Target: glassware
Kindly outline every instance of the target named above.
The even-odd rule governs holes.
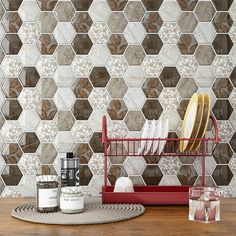
[[[205,223],[209,223],[213,222],[220,221],[220,205],[219,192],[217,187],[205,187],[201,186],[203,187],[190,187],[189,190],[189,220],[202,222]]]

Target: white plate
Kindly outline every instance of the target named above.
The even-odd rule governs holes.
[[[149,124],[147,119],[144,125],[141,138],[144,139],[148,137],[149,129]],[[140,155],[145,147],[146,140],[141,140],[141,145],[138,151],[138,155]]]
[[[147,138],[152,138],[150,139],[154,138],[155,132],[156,121],[154,120],[152,120],[152,122],[150,126],[148,136]],[[146,149],[144,155],[146,155],[148,153],[152,146],[153,142],[153,140],[148,140],[146,145]]]
[[[169,128],[169,124],[168,119],[166,119],[162,129],[161,137],[159,138],[166,139],[168,136]],[[158,152],[159,156],[161,154],[165,146],[166,142],[166,140],[161,140],[160,142],[159,140],[159,145]]]
[[[157,123],[155,130],[155,133],[154,138],[157,139],[161,137],[162,129],[162,120],[160,119]],[[159,140],[155,140],[153,143],[152,154],[153,154],[155,153],[157,149],[159,144]]]

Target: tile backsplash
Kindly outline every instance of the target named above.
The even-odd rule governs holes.
[[[102,116],[106,115],[108,119],[109,137],[139,137],[145,121],[167,116],[170,121],[170,134],[173,138],[178,136],[185,110],[191,95],[196,91],[209,93],[211,97],[211,109],[219,124],[221,142],[217,144],[211,157],[207,157],[207,185],[220,185],[226,195],[236,196],[236,35],[236,1],[226,0],[199,1],[195,0],[138,0],[134,1],[122,0],[0,0],[0,80],[1,84],[0,99],[0,146],[1,150],[0,163],[0,196],[32,196],[35,192],[35,177],[36,173],[51,174],[60,174],[60,158],[67,152],[72,151],[79,156],[81,164],[81,189],[85,192],[97,195],[103,182],[103,149],[100,141]],[[129,158],[118,157],[109,159],[109,180],[113,185],[118,176],[129,176],[135,184],[191,185],[199,183],[201,171],[199,158],[159,158],[155,157]],[[212,136],[212,126],[208,127],[207,135]]]

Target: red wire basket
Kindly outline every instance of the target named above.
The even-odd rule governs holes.
[[[212,138],[191,139],[169,138],[162,139],[162,138],[155,139],[145,138],[147,139],[139,138],[109,138],[107,135],[107,123],[105,115],[102,121],[102,142],[104,146],[104,184],[102,188],[102,203],[139,203],[145,205],[188,205],[188,198],[189,186],[160,186],[156,185],[140,186],[134,186],[134,192],[113,192],[114,186],[107,185],[107,162],[108,157],[125,157],[130,156],[139,158],[140,156],[144,156],[146,146],[145,147],[143,152],[139,154],[137,149],[140,147],[142,140],[146,141],[146,145],[148,141],[166,141],[164,151],[160,154],[154,153],[147,156],[164,157],[166,158],[171,157],[201,157],[202,163],[201,186],[205,186],[205,156],[211,156],[214,145],[219,142],[218,129],[216,120],[213,115],[210,117],[213,123],[214,133],[214,137]],[[197,150],[193,152],[189,151],[181,152],[179,150],[179,144],[181,140],[200,141],[201,144]]]

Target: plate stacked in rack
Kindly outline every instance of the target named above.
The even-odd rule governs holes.
[[[191,98],[188,105],[184,118],[183,124],[180,137],[182,139],[180,142],[180,150],[181,152],[188,151],[196,151],[200,145],[201,144],[201,140],[195,140],[198,139],[202,139],[205,135],[206,130],[208,125],[210,113],[210,96],[207,94],[199,94],[195,93]]]
[[[149,125],[149,123],[148,119],[144,125],[141,138],[141,143],[140,147],[138,151],[138,155],[143,154],[141,155],[145,155],[149,154],[153,155],[155,154],[160,155],[164,149],[166,142],[166,140],[164,140],[168,137],[169,127],[169,123],[168,119],[164,120],[160,119],[159,121],[153,120]]]

